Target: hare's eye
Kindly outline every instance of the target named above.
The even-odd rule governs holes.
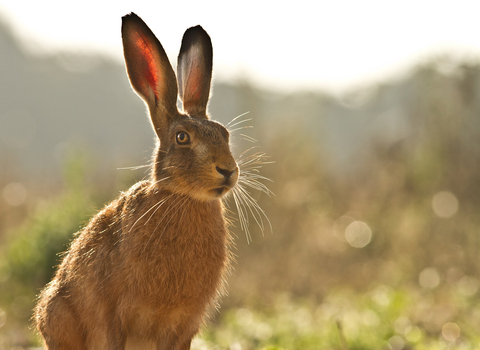
[[[189,135],[185,132],[178,132],[176,136],[177,143],[180,145],[187,145],[190,143],[190,139]]]

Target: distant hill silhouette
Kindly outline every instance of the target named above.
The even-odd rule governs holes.
[[[65,53],[49,57],[29,56],[21,48],[6,25],[0,25],[0,170],[30,179],[41,176],[48,178],[58,174],[63,149],[71,143],[78,144],[91,150],[97,158],[100,167],[112,169],[146,163],[150,156],[154,138],[143,104],[131,89],[123,66],[112,60],[95,54],[87,55]],[[429,68],[420,67],[402,80],[365,89],[339,100],[319,92],[300,91],[294,94],[284,95],[256,89],[247,83],[215,84],[210,109],[212,117],[225,123],[240,114],[249,111],[256,128],[252,136],[257,138],[270,137],[277,131],[291,126],[303,130],[314,140],[319,141],[313,147],[328,155],[332,167],[343,170],[355,168],[369,151],[373,141],[391,144],[416,136],[423,124],[424,115],[411,110],[421,106],[421,100],[435,80],[443,86],[458,85],[455,81]],[[424,80],[430,70],[435,77]]]
[[[152,145],[148,122],[144,116],[142,104],[131,91],[123,67],[100,56],[79,56],[71,54],[64,54],[52,57],[36,57],[26,55],[21,49],[5,26],[0,26],[0,159],[5,159],[9,153],[15,154],[22,172],[41,173],[58,171],[59,157],[62,147],[73,141],[81,143],[95,151],[99,157],[108,163],[121,157],[138,156]]]

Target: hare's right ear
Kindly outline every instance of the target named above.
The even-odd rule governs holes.
[[[184,34],[178,59],[177,69],[180,98],[182,100],[184,109],[190,116],[200,118],[208,118],[206,111],[210,92],[210,88],[212,76],[213,53],[211,40],[209,36],[201,26],[196,26],[188,29]]]
[[[178,90],[175,74],[166,54],[162,46],[158,40],[142,19],[132,12],[131,14],[122,17],[122,35],[124,54],[128,76],[133,88],[148,105],[153,124],[158,135],[159,129],[164,127],[165,117],[173,117],[177,111],[176,107]]]

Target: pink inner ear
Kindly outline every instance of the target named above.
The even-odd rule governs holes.
[[[198,66],[194,65],[189,75],[188,80],[187,89],[185,99],[189,103],[198,103],[201,98],[202,86],[201,87],[202,77],[202,73]]]
[[[137,48],[144,61],[144,66],[142,70],[142,75],[146,82],[154,93],[158,100],[158,93],[156,88],[158,83],[158,73],[156,69],[155,60],[155,55],[146,38],[140,33],[135,33],[134,41]],[[146,85],[142,83],[142,85]]]

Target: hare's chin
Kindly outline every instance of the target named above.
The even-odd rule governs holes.
[[[221,187],[215,188],[208,190],[196,192],[194,195],[190,194],[192,197],[198,200],[203,201],[209,202],[209,201],[221,199],[223,197],[228,194],[231,189],[231,187],[223,186]]]
[[[229,192],[230,188],[230,187],[223,186],[221,187],[215,188],[209,191],[209,194],[216,198],[220,198],[222,197]]]

